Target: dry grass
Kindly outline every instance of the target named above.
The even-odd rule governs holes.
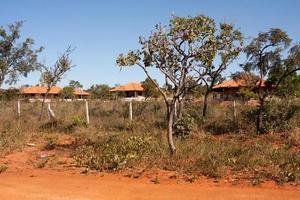
[[[52,102],[51,105],[57,117],[57,122],[50,124],[46,114],[40,123],[37,118],[41,107],[40,102],[34,103],[22,102],[21,119],[16,118],[16,102],[0,102],[0,152],[7,153],[17,149],[22,149],[27,142],[36,138],[41,138],[45,141],[44,150],[55,150],[57,138],[53,138],[51,132],[68,134],[76,140],[72,146],[74,158],[78,166],[99,170],[125,170],[129,168],[156,168],[175,171],[194,177],[202,175],[218,179],[223,178],[245,179],[250,180],[253,184],[257,184],[266,179],[272,179],[279,183],[290,182],[298,182],[300,178],[300,158],[299,154],[300,138],[299,131],[296,127],[298,116],[293,122],[293,131],[283,132],[260,136],[254,135],[254,122],[245,117],[244,113],[253,108],[237,103],[237,118],[234,118],[232,105],[215,105],[209,107],[209,117],[204,121],[200,116],[202,104],[190,102],[186,104],[184,112],[194,119],[194,128],[188,128],[190,132],[187,137],[174,139],[179,150],[174,157],[170,158],[167,144],[165,138],[165,105],[161,102],[133,102],[134,121],[130,122],[128,115],[128,103],[117,101],[104,102],[100,101],[90,101],[90,124],[86,126],[84,102]],[[47,163],[41,163],[41,167]]]

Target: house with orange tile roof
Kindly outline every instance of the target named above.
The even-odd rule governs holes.
[[[126,98],[139,98],[144,97],[144,89],[141,83],[132,82],[130,83],[126,83],[128,84],[118,86],[110,90],[110,92],[117,94]]]
[[[82,99],[87,98],[89,96],[91,96],[91,94],[81,89],[74,89],[74,93],[75,97]]]
[[[33,99],[34,98],[41,98],[45,95],[47,91],[47,87],[41,86],[33,86],[31,87],[27,87],[20,90],[20,95],[24,97],[25,98]],[[54,98],[59,97],[60,93],[62,92],[62,88],[61,88],[57,86],[53,86],[50,90],[48,94],[48,98]],[[74,92],[75,97],[78,99],[82,99],[86,98],[91,95],[90,94],[84,91],[79,89],[75,89]]]
[[[264,89],[266,88],[266,84],[265,80],[259,81],[260,80],[256,81],[255,85],[253,81],[241,79],[231,79],[229,80],[223,81],[223,82],[213,87],[213,97],[216,99],[223,99],[228,100],[236,98],[240,97],[239,96],[239,92],[241,88],[248,88],[253,91],[257,91],[257,89]]]

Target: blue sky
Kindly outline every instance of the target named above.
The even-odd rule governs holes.
[[[72,55],[73,62],[76,66],[59,85],[64,86],[71,80],[78,80],[87,88],[94,84],[108,84],[112,86],[116,84],[121,84],[132,81],[140,81],[145,79],[144,73],[137,68],[120,70],[115,64],[115,60],[118,54],[129,50],[137,48],[138,37],[148,35],[156,23],[167,24],[172,14],[183,16],[192,16],[200,14],[204,14],[214,18],[218,22],[224,22],[232,23],[239,27],[245,36],[254,36],[261,31],[265,31],[272,27],[278,27],[286,31],[295,42],[300,41],[300,28],[299,24],[300,14],[300,1],[296,0],[153,0],[149,1],[133,0],[97,0],[0,0],[1,11],[0,16],[0,25],[4,26],[19,20],[26,20],[21,34],[25,37],[32,37],[35,41],[37,46],[44,46],[45,50],[39,59],[49,66],[54,63],[58,55],[66,49],[69,44],[77,48]],[[40,73],[33,73],[28,78],[23,78],[18,82],[17,86],[24,84],[38,84]],[[225,75],[237,69],[237,62],[229,68]]]

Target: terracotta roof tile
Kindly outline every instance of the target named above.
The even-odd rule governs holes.
[[[110,92],[117,92],[132,91],[144,91],[144,88],[143,88],[141,83],[137,83],[131,82],[133,83],[129,83],[124,85],[118,86],[110,90]]]
[[[21,90],[21,94],[45,94],[47,90],[47,88],[42,86],[31,86],[33,87],[28,87]],[[89,96],[90,94],[82,90],[76,89],[74,91],[74,95],[83,96]],[[62,88],[55,86],[51,88],[49,94],[59,94],[62,90]]]
[[[230,79],[232,80],[227,80],[213,87],[213,89],[228,88],[232,88],[245,87],[249,86],[249,82],[248,84],[247,81],[243,80],[238,80]],[[265,81],[266,80],[262,80],[262,87],[265,87],[266,86]],[[257,86],[259,85],[259,81],[258,80],[256,84]]]
[[[42,86],[31,86],[33,87],[28,87],[23,89],[21,92],[23,94],[45,94],[47,90],[47,88]],[[55,86],[50,89],[49,94],[58,94],[60,93],[62,89],[59,87]]]
[[[83,96],[90,96],[91,94],[80,89],[75,89],[74,91],[74,95]]]

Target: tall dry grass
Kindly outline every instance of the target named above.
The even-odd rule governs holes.
[[[51,106],[57,118],[56,124],[50,123],[46,113],[42,121],[38,121],[41,104],[40,102],[30,103],[25,101],[21,101],[21,118],[17,116],[17,101],[0,102],[0,153],[6,153],[18,149],[22,149],[27,142],[35,138],[43,137],[49,133],[68,134],[76,139],[72,146],[74,153],[74,159],[78,166],[99,170],[122,170],[130,168],[157,168],[176,171],[180,173],[196,176],[203,175],[214,178],[231,177],[250,180],[255,184],[265,179],[272,179],[280,183],[287,182],[298,182],[300,178],[300,159],[299,155],[300,141],[297,127],[299,120],[298,114],[289,122],[292,126],[291,130],[284,132],[275,132],[262,136],[255,136],[255,122],[246,114],[252,112],[253,108],[242,103],[236,103],[236,114],[234,118],[232,102],[217,104],[210,104],[208,118],[204,119],[200,115],[202,107],[201,102],[187,102],[184,107],[184,115],[193,119],[193,126],[185,130],[185,124],[180,124],[180,130],[188,131],[187,137],[174,138],[178,151],[174,157],[170,158],[165,137],[166,129],[166,109],[164,103],[159,101],[133,102],[133,121],[129,121],[129,106],[127,102],[119,101],[105,101],[89,100],[90,125],[85,122],[85,101],[68,102],[60,101],[52,101]],[[48,149],[55,148],[55,140],[45,146]]]

